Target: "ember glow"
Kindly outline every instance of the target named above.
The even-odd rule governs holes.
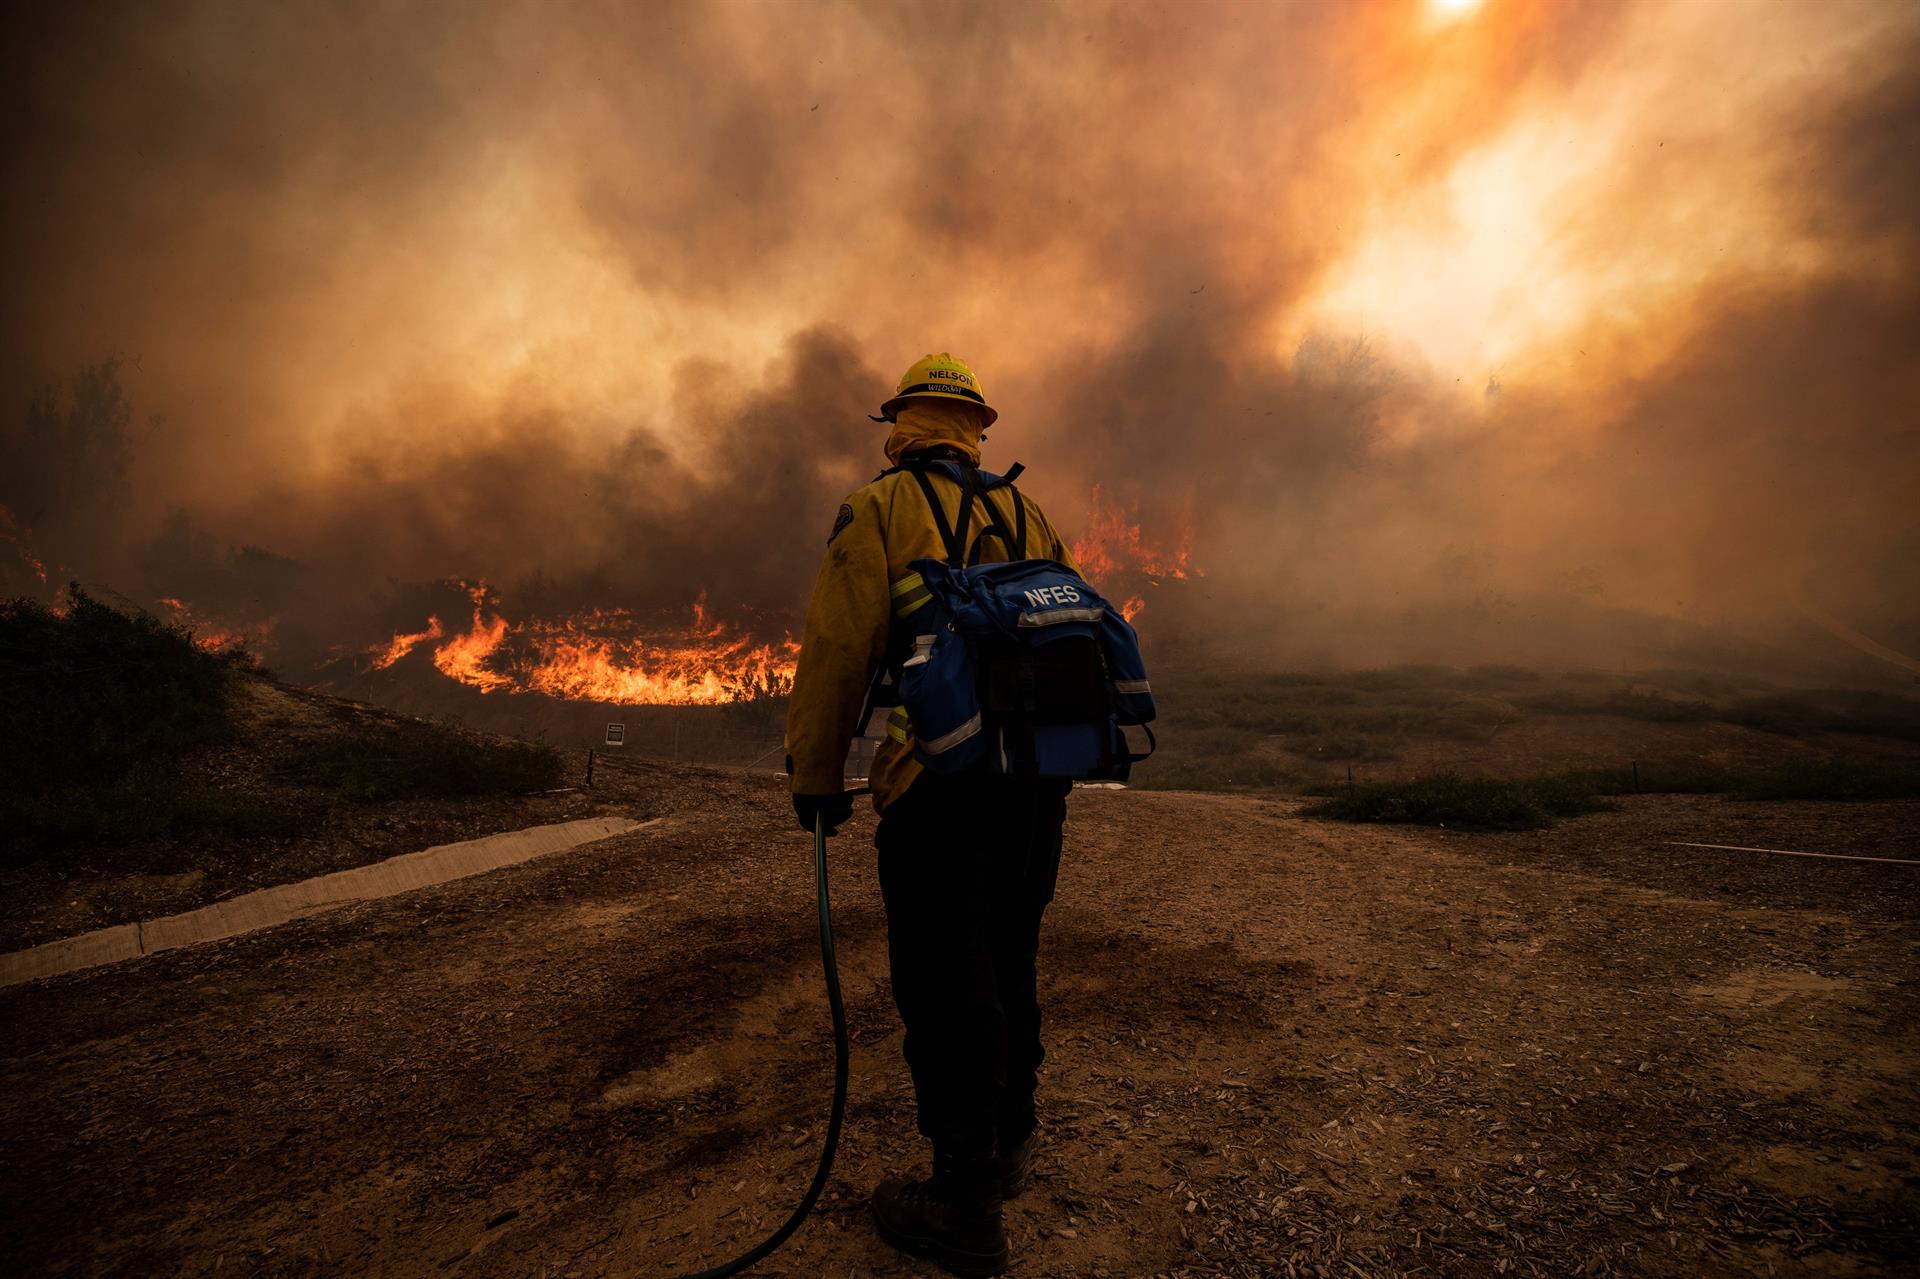
[[[154,601],[167,611],[168,620],[189,632],[195,645],[207,650],[247,649],[257,653],[267,646],[277,625],[277,618],[251,625],[231,624],[210,619],[185,601],[169,597]]]
[[[41,585],[45,586],[49,580],[44,562],[31,549],[28,539],[28,530],[22,528],[6,506],[0,504],[0,542],[10,547],[18,562],[29,570]]]
[[[448,637],[436,616],[424,630],[397,634],[386,644],[375,646],[372,670],[390,669],[417,647],[436,640],[431,664],[444,676],[484,692],[538,693],[564,700],[624,705],[717,705],[785,694],[791,687],[798,646],[790,635],[770,643],[709,617],[705,596],[695,600],[690,621],[679,625],[651,622],[626,609],[594,609],[559,619],[508,620],[486,583],[461,583],[474,605],[468,629]]]

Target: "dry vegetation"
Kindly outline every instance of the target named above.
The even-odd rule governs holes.
[[[569,767],[557,750],[385,712],[274,682],[242,652],[208,652],[179,627],[103,605],[76,590],[61,614],[24,599],[0,605],[0,743],[0,888],[10,907],[0,922],[0,949],[11,949],[94,928],[189,908],[254,888],[336,870],[439,843],[585,813],[590,797],[535,794],[560,786]]]
[[[1654,671],[1628,675],[1499,667],[1413,666],[1354,672],[1244,674],[1178,670],[1155,678],[1163,713],[1161,756],[1139,774],[1140,786],[1168,789],[1279,789],[1312,793],[1332,783],[1403,782],[1452,773],[1465,778],[1552,779],[1549,784],[1607,794],[1637,789],[1727,793],[1770,798],[1895,798],[1920,793],[1920,697],[1846,689],[1786,689],[1756,679],[1689,671]]]

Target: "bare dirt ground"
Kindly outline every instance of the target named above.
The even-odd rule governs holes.
[[[1017,1275],[1920,1274],[1918,868],[1667,849],[1667,838],[1915,856],[1920,805],[1742,805],[1707,797],[1650,797],[1543,832],[1494,836],[1304,821],[1292,801],[1172,792],[1081,792],[1072,803],[1067,860],[1043,945],[1045,1134],[1033,1188],[1008,1209]],[[223,943],[1,992],[1,1250],[14,1274],[676,1275],[737,1253],[783,1217],[811,1171],[827,1106],[832,1060],[814,945],[809,847],[770,779],[637,766],[619,783],[632,806],[667,819],[641,834]],[[868,1228],[864,1196],[881,1174],[921,1159],[885,974],[883,926],[865,817],[835,843],[837,932],[855,1042],[850,1120],[833,1181],[816,1217],[757,1274],[798,1276],[930,1273],[890,1252]]]

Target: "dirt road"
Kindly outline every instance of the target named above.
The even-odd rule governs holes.
[[[1087,793],[1073,801],[1068,854],[1042,953],[1049,1039],[1043,1147],[1034,1188],[1009,1209],[1016,1275],[1892,1273],[1916,1266],[1919,1108],[1917,868],[1728,858],[1660,847],[1667,838],[1761,845],[1819,832],[1905,856],[1920,808],[1735,805],[1664,797],[1525,837],[1344,826],[1298,819],[1290,802],[1180,793]],[[0,993],[5,1218],[0,1247],[15,1273],[669,1275],[730,1256],[784,1215],[815,1159],[832,1060],[813,946],[809,850],[771,782],[656,769],[625,782],[661,823],[633,837],[210,946]],[[836,845],[839,946],[856,1044],[849,1131],[823,1208],[762,1275],[914,1275],[868,1229],[863,1197],[880,1174],[920,1158],[884,969],[883,931],[865,819]]]

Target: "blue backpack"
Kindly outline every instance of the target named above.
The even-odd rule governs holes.
[[[887,670],[897,705],[888,722],[889,735],[904,743],[910,723],[915,757],[930,770],[1079,779],[1125,780],[1132,766],[1152,754],[1155,707],[1135,632],[1127,620],[1074,571],[1051,559],[1025,558],[1025,507],[1015,495],[1013,531],[983,498],[986,523],[973,545],[967,543],[975,497],[998,487],[1010,488],[1020,466],[1002,478],[949,460],[907,464],[929,503],[948,557],[919,559],[892,589],[894,627]],[[926,472],[937,469],[956,481],[962,493],[957,529],[950,525]],[[981,541],[999,538],[1011,558],[1005,563],[980,564]],[[1146,753],[1133,753],[1123,729],[1139,725],[1149,739]]]

